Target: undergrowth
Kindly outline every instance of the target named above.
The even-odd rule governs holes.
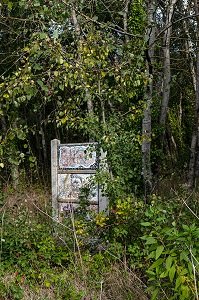
[[[199,245],[199,230],[197,212],[197,194],[190,194],[181,188],[178,192],[174,191],[165,197],[160,197],[154,194],[150,197],[150,204],[145,204],[143,200],[130,196],[118,199],[111,205],[109,215],[90,213],[81,210],[76,214],[71,214],[60,223],[54,222],[51,217],[50,206],[50,196],[48,192],[37,187],[19,188],[18,192],[11,189],[4,191],[0,210],[1,222],[0,232],[1,236],[0,251],[0,299],[27,300],[67,299],[76,300],[106,300],[113,299],[117,300],[178,299],[198,299]]]

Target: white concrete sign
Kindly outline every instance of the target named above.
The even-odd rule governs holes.
[[[99,212],[107,209],[107,198],[102,195],[101,190],[95,179],[95,172],[99,169],[100,161],[104,156],[103,154],[97,155],[97,143],[68,144],[60,144],[59,140],[56,139],[51,141],[51,167],[52,189],[52,200],[53,218],[59,219],[65,215],[76,210],[78,208],[80,200],[79,197],[84,189],[87,189],[88,193],[87,200],[91,211]]]

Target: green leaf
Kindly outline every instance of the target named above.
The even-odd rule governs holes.
[[[180,254],[180,261],[184,260],[188,262],[189,261],[188,254],[186,251],[182,251]]]
[[[34,4],[35,7],[39,7],[40,6],[40,2],[38,1],[37,0]]]
[[[164,259],[163,258],[159,258],[158,260],[153,263],[149,269],[153,269],[157,267],[163,263]]]
[[[44,84],[43,83],[39,78],[37,81],[37,82],[42,88]]]
[[[8,1],[7,6],[8,4],[8,8],[11,12],[13,5],[14,4],[10,1]]]
[[[149,222],[141,222],[141,226],[145,226],[146,227],[151,226],[151,223]]]
[[[17,166],[21,163],[16,159],[14,159],[11,157],[8,158],[9,163],[13,165]]]
[[[50,282],[46,281],[45,282],[45,286],[48,288],[50,288],[51,284]]]
[[[48,89],[46,85],[39,79],[38,78],[37,82],[40,86],[42,90],[48,92]]]
[[[25,154],[24,153],[20,153],[20,158],[24,158]]]
[[[181,290],[182,294],[181,299],[183,300],[190,299],[190,290],[188,286],[182,285],[181,286]]]
[[[182,283],[181,276],[180,276],[178,277],[177,277],[175,285],[175,289],[176,291],[181,284]]]
[[[64,91],[64,87],[61,83],[59,86],[59,88],[63,91]]]
[[[180,273],[181,276],[186,275],[188,272],[189,271],[185,268],[183,268]]]
[[[185,231],[189,231],[190,229],[190,227],[186,225],[183,224],[182,227]]]
[[[157,243],[156,239],[153,237],[147,237],[146,240],[146,245],[154,244]]]
[[[174,259],[170,256],[168,256],[166,260],[166,270],[169,271],[171,267],[173,260]]]
[[[27,100],[29,100],[33,97],[30,95],[25,96],[27,97]]]
[[[36,160],[36,158],[32,156],[30,156],[29,159],[30,162],[35,162]]]
[[[148,258],[150,259],[151,258],[155,258],[155,251],[153,251],[149,254]]]
[[[25,140],[26,136],[26,135],[22,130],[18,130],[20,131],[17,131],[17,135],[18,139],[23,140]]]
[[[151,271],[152,270],[147,270],[146,272],[147,274],[155,276],[155,272]]]
[[[170,269],[169,272],[169,277],[171,282],[173,282],[173,280],[175,275],[176,269],[174,264]]]
[[[159,288],[157,288],[153,291],[152,295],[151,300],[156,300],[157,298],[157,296],[159,292]]]
[[[155,256],[156,260],[161,256],[161,255],[164,249],[164,246],[162,245],[160,246],[158,246],[156,250],[156,258]]]
[[[47,34],[43,32],[42,32],[39,34],[41,40],[42,39],[46,39],[47,38]]]
[[[168,276],[168,271],[163,271],[165,272],[161,273],[159,277],[162,278],[164,278]]]
[[[62,56],[60,56],[58,60],[58,62],[59,64],[63,64],[64,61]]]

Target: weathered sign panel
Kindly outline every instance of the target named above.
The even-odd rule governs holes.
[[[77,173],[79,174],[72,173],[74,174],[58,174],[58,199],[62,199],[69,202],[74,202],[78,201],[78,199],[81,189],[85,187],[85,188],[89,185],[89,181],[91,181],[93,176],[95,175],[91,174],[85,174]],[[96,185],[95,188],[91,189],[91,190],[88,197],[89,202],[93,202],[98,203],[98,189]]]
[[[96,151],[90,149],[90,144],[86,144],[88,145],[60,145],[59,150],[59,168],[64,169],[68,169],[68,170],[72,169],[76,170],[81,169],[79,170],[92,169],[97,169],[97,158]]]
[[[58,219],[62,213],[62,215],[66,213],[71,212],[77,209],[80,201],[79,198],[82,194],[82,191],[86,189],[88,191],[86,200],[88,201],[90,210],[99,211],[105,210],[107,206],[107,198],[102,196],[101,189],[97,183],[93,184],[96,171],[99,169],[99,160],[96,149],[97,143],[73,144],[60,144],[60,141],[55,139],[51,141],[51,167],[52,189],[52,200],[53,216]]]

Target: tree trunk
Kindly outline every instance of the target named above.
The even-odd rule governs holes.
[[[188,181],[188,185],[191,189],[194,186],[196,177],[199,174],[199,170],[197,170],[199,167],[199,31],[199,18],[197,15],[197,23],[196,38],[197,42],[196,53],[196,67],[195,86],[195,103],[194,124],[192,136],[191,147],[190,151],[191,151],[189,166]],[[198,15],[199,11],[197,0],[195,0],[194,3],[195,14]]]
[[[146,87],[145,96],[145,104],[144,115],[142,123],[142,171],[144,183],[145,191],[145,199],[147,202],[147,198],[151,191],[152,185],[151,159],[150,157],[151,153],[151,109],[153,89],[153,77],[152,70],[154,59],[154,50],[155,32],[154,19],[155,5],[155,1],[153,0],[148,2],[148,23],[147,38],[148,44],[146,66],[146,71],[149,81]]]
[[[163,96],[161,108],[160,119],[160,124],[165,128],[167,114],[170,95],[170,84],[171,80],[170,59],[170,41],[172,30],[171,21],[172,23],[172,18],[174,10],[174,7],[177,1],[178,0],[170,0],[167,5],[166,12],[166,17],[165,28],[167,28],[164,33],[163,44],[164,42],[163,49],[163,55],[164,59],[163,68]],[[164,132],[163,135],[164,137]]]
[[[76,14],[75,5],[73,5],[72,10],[72,18],[75,29],[75,31],[80,43],[81,43],[82,38],[81,37],[81,28],[78,22]],[[89,115],[92,116],[93,112],[94,114],[93,103],[89,90],[86,87],[85,92],[85,96],[87,104],[87,110]],[[89,136],[89,142],[91,142],[93,141]]]
[[[186,36],[187,40],[186,38],[185,45],[187,58],[190,64],[190,70],[192,78],[193,86],[195,94],[196,94],[196,73],[194,64],[193,55],[194,50],[193,49],[191,38],[188,28],[187,24],[187,20],[184,20],[183,23],[183,25]]]
[[[124,31],[125,32],[127,33],[128,31],[128,18],[129,6],[131,1],[130,0],[126,0],[125,2],[124,13],[123,23]],[[126,44],[129,40],[128,35],[126,34],[125,36]]]

